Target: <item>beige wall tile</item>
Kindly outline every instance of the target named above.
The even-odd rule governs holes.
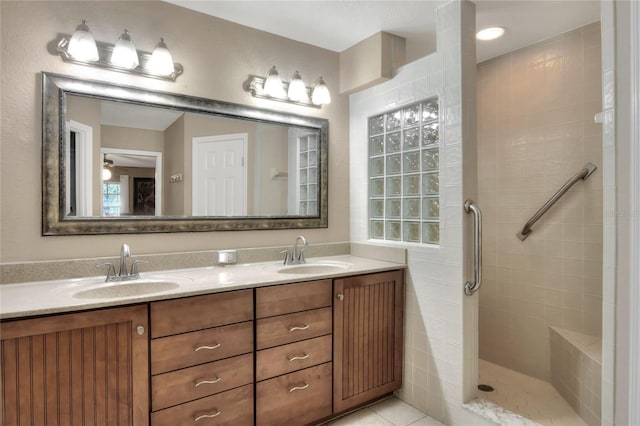
[[[485,232],[485,290],[480,297],[480,355],[491,361],[548,380],[550,370],[548,324],[590,334],[600,335],[602,282],[602,173],[600,169],[586,181],[578,184],[534,226],[534,233],[523,243],[514,236],[530,216],[570,177],[589,161],[600,167],[602,160],[602,127],[593,122],[594,115],[601,110],[600,23],[595,23],[478,65],[478,181],[479,205],[483,208]],[[513,345],[504,344],[506,338],[512,338]]]

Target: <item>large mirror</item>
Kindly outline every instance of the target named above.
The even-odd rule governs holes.
[[[167,232],[327,227],[327,172],[328,120],[271,111],[206,99],[119,86],[43,73],[43,235]]]

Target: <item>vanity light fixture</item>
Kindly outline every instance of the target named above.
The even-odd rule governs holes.
[[[300,73],[297,70],[292,76],[291,80],[290,80],[287,94],[289,99],[293,101],[300,102],[308,101],[307,89],[301,77]]]
[[[320,77],[316,85],[314,86],[311,98],[313,104],[318,105],[325,105],[331,103],[331,99],[329,90],[324,81],[322,77]]]
[[[171,75],[174,71],[174,65],[172,56],[166,45],[163,38],[161,37],[159,42],[153,52],[150,60],[149,60],[147,68],[152,72],[156,73],[160,75]]]
[[[496,39],[504,35],[505,31],[504,27],[488,27],[477,32],[476,37],[479,40],[484,41],[488,41]]]
[[[127,69],[133,69],[139,66],[139,61],[137,51],[126,28],[124,31],[117,40],[110,59],[113,65]]]
[[[306,86],[299,72],[295,71],[291,78],[291,82],[282,82],[275,65],[268,70],[266,77],[263,77],[251,75],[244,85],[245,91],[250,92],[254,97],[267,99],[310,107],[320,108],[324,105],[329,104],[331,101],[329,90],[322,77],[319,78],[317,84],[312,88]]]
[[[97,61],[99,58],[98,51],[95,40],[89,28],[86,24],[86,20],[83,19],[80,25],[76,29],[69,42],[68,47],[68,53],[76,59],[82,61],[86,61],[90,62]]]
[[[108,43],[96,42],[84,19],[72,36],[63,35],[57,44],[51,43],[50,48],[50,53],[57,54],[66,62],[95,67],[172,81],[175,81],[177,77],[183,73],[183,68],[181,64],[173,62],[173,58],[162,37],[152,53],[136,50],[129,32],[125,29],[114,45]]]
[[[283,86],[282,81],[277,70],[275,66],[272,66],[267,73],[266,79],[263,85],[264,93],[269,96],[275,98],[286,98],[286,93]]]

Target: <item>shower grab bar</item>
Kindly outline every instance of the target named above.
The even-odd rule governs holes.
[[[474,216],[474,282],[466,281],[464,288],[465,295],[471,295],[480,289],[482,282],[482,216],[481,212],[477,205],[471,200],[467,200],[464,205],[464,209],[466,213],[472,212]]]
[[[530,235],[532,231],[531,227],[560,199],[563,195],[567,193],[572,186],[580,180],[586,180],[597,168],[595,165],[589,162],[575,175],[571,178],[536,212],[523,227],[521,231],[516,235],[522,242]]]

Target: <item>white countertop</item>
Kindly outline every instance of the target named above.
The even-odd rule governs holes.
[[[210,267],[141,273],[141,280],[104,283],[105,276],[0,285],[0,319],[16,318],[138,303],[271,285],[340,277],[405,268],[402,264],[349,255],[308,258],[306,265],[333,265],[330,271],[319,273],[310,268],[308,273],[286,273],[287,268],[296,268],[296,265],[284,266],[281,261],[271,262]],[[178,288],[138,295],[129,294],[149,283],[158,282],[176,283]],[[95,298],[88,296],[79,297],[79,292],[95,290],[122,285],[119,296]]]

